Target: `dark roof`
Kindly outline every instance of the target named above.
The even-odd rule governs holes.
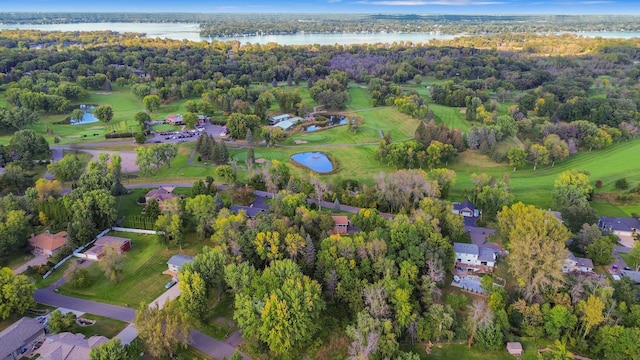
[[[193,258],[189,256],[181,254],[176,254],[171,257],[167,263],[167,264],[175,266],[179,268],[184,264],[193,260]]]
[[[635,283],[640,283],[640,272],[638,271],[626,270],[621,272],[621,275],[626,276],[635,281],[637,282]]]
[[[480,247],[479,249],[479,253],[478,260],[481,261],[491,262],[495,262],[496,258],[496,254],[495,250],[492,249],[487,247]]]
[[[592,269],[593,269],[594,265],[591,259],[586,258],[574,257],[574,259],[576,262],[576,266],[589,268]]]
[[[260,213],[265,211],[265,209],[261,208],[246,206],[232,205],[230,208],[231,211],[237,214],[242,210],[244,210],[246,214],[246,216],[250,218],[254,218],[256,216]]]
[[[640,229],[640,220],[636,218],[616,217],[601,217],[599,220],[599,228],[607,228],[611,230],[618,231],[633,231],[633,229]]]
[[[479,249],[477,245],[475,244],[462,243],[454,242],[454,251],[457,253],[464,253],[468,254],[479,255]]]
[[[467,208],[472,211],[475,210],[475,207],[473,203],[469,200],[466,200],[460,203],[454,203],[453,206],[454,210],[458,210],[459,211],[464,209]]]
[[[16,350],[26,344],[24,343],[39,332],[44,332],[44,326],[34,319],[32,318],[24,317],[11,325],[0,333],[0,357],[4,359],[7,356],[11,354]]]

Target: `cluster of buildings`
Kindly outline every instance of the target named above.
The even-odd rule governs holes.
[[[47,335],[45,329],[45,325],[34,318],[24,317],[19,320],[8,327],[0,333],[0,359],[5,360],[12,360],[21,358],[27,354],[34,355],[39,353],[38,359],[45,360],[65,360],[88,359],[92,348],[96,347],[109,341],[109,339],[103,336],[94,336],[87,338],[82,334],[77,334],[66,332],[53,335]]]

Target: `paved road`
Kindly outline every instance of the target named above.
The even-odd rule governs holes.
[[[58,294],[53,291],[54,286],[37,290],[34,296],[36,302],[57,307],[61,307],[114,319],[131,323],[135,317],[135,309],[124,307],[80,299]],[[227,358],[231,356],[235,353],[236,348],[233,346],[215,339],[196,330],[191,329],[191,345],[197,349],[217,359]],[[251,359],[243,355],[244,359],[249,360]]]
[[[34,298],[36,302],[52,306],[63,307],[84,312],[128,322],[132,322],[135,317],[135,309],[96,302],[67,296],[56,293],[53,291],[53,287],[42,289],[35,291]]]

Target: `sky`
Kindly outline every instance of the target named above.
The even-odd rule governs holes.
[[[461,0],[97,0],[32,0],[24,1],[2,0],[1,12],[164,12],[197,12],[212,13],[225,12],[270,13],[292,12],[297,13],[393,13],[416,14],[488,14],[492,15],[507,14],[611,14],[640,15],[640,0]]]

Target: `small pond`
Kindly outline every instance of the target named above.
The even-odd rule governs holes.
[[[318,173],[328,173],[334,171],[334,166],[333,164],[327,155],[321,152],[306,152],[292,155],[291,159],[296,162]]]
[[[80,107],[79,107],[83,112],[84,113],[83,117],[81,121],[75,121],[72,119],[70,119],[70,123],[73,125],[80,125],[98,122],[100,120],[95,117],[91,111],[96,107],[92,105],[80,105]]]

